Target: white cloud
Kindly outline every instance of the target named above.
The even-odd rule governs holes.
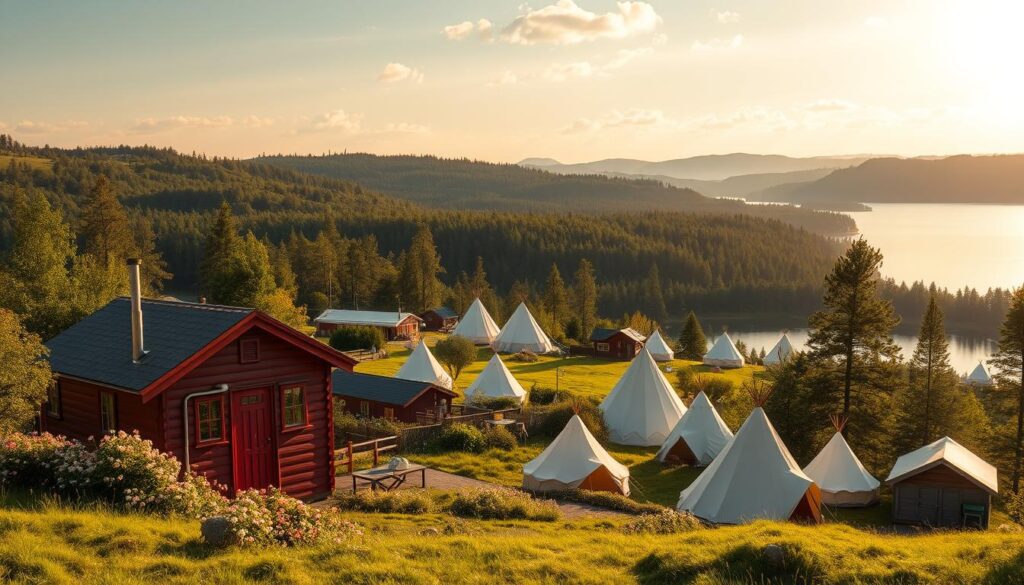
[[[69,120],[62,122],[53,123],[40,121],[36,121],[25,119],[14,124],[12,131],[22,134],[44,134],[89,127],[90,123],[86,121],[76,120]],[[6,128],[6,125],[0,123],[0,129]]]
[[[594,78],[607,76],[613,71],[624,67],[636,58],[654,52],[650,46],[634,49],[624,49],[617,51],[611,59],[601,62],[582,61],[566,63],[553,63],[541,71],[518,75],[510,71],[505,71],[496,79],[486,84],[491,87],[540,80],[550,82],[563,82],[578,79]]]
[[[476,32],[478,37],[485,40],[491,40],[493,25],[488,19],[480,18],[475,24],[471,21],[467,20],[457,24],[445,26],[442,33],[448,40],[464,40]]]
[[[271,126],[275,123],[274,119],[265,117],[261,117],[254,115],[250,115],[241,119],[240,122],[243,126],[258,128]]]
[[[740,18],[740,13],[733,11],[721,11],[715,13],[715,18],[718,23],[723,24],[729,24],[739,22]]]
[[[152,134],[182,128],[221,128],[230,126],[234,124],[234,120],[228,116],[218,116],[212,117],[179,115],[161,118],[149,117],[136,119],[133,125],[129,128],[130,132],[142,134]]]
[[[387,123],[381,132],[413,134],[423,134],[429,132],[429,127],[423,125],[401,122],[397,123]]]
[[[572,0],[559,0],[554,4],[535,10],[525,7],[523,13],[502,30],[501,38],[509,43],[523,45],[546,44],[572,44],[606,38],[622,38],[645,32],[653,31],[662,20],[649,3],[637,1],[627,1],[617,2],[617,11],[597,14],[581,8]]]
[[[350,133],[357,133],[361,131],[362,114],[351,114],[342,109],[338,109],[318,116],[314,118],[308,130],[319,131],[326,131],[335,130]]]
[[[412,68],[400,63],[393,62],[387,64],[382,71],[377,77],[378,81],[386,83],[394,83],[408,80],[415,83],[421,83],[424,77],[422,73],[416,69]]]
[[[625,111],[613,110],[599,118],[581,118],[576,120],[571,124],[563,129],[563,133],[595,132],[607,129],[624,127],[649,128],[672,128],[678,126],[676,122],[665,116],[661,110],[653,109],[631,108]]]
[[[743,35],[738,34],[730,38],[714,38],[706,41],[696,40],[691,45],[692,50],[698,52],[710,52],[718,50],[735,49],[741,47],[744,41]]]

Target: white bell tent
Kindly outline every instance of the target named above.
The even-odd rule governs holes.
[[[687,410],[673,429],[655,457],[663,463],[679,463],[695,466],[705,466],[710,464],[734,436],[703,391],[694,398]]]
[[[465,394],[467,402],[472,402],[480,398],[516,398],[520,404],[526,399],[526,392],[521,385],[512,375],[499,356],[494,354],[484,369],[474,380],[466,390]]]
[[[525,350],[538,354],[544,354],[554,351],[555,346],[538,324],[524,303],[520,304],[491,344],[494,351],[504,353],[515,353]]]
[[[645,347],[632,362],[609,394],[600,404],[609,432],[609,440],[618,444],[642,446],[657,446],[663,443],[687,409],[659,368]]]
[[[537,457],[523,466],[523,489],[540,492],[569,489],[585,489],[595,491],[608,491],[629,496],[629,469],[611,457],[589,431],[579,416],[574,415],[553,442]]]
[[[787,334],[783,333],[781,337],[769,352],[764,356],[764,366],[776,365],[785,361],[793,353],[794,348]]]
[[[476,298],[453,330],[452,334],[464,337],[479,345],[490,345],[499,334],[500,330],[478,297]]]
[[[966,382],[971,385],[980,386],[989,386],[993,384],[993,380],[983,362],[979,361],[978,365],[974,369],[966,378]]]
[[[655,361],[664,362],[674,360],[674,352],[661,335],[659,330],[655,330],[647,340],[645,346]]]
[[[452,379],[432,354],[424,341],[420,341],[413,350],[409,357],[394,376],[396,378],[430,383],[450,390],[452,386]]]
[[[703,363],[706,365],[724,368],[738,368],[743,366],[745,362],[744,358],[740,353],[727,333],[724,333],[717,338],[712,347],[703,357]]]
[[[677,510],[688,512],[708,522],[719,524],[739,524],[759,519],[792,520],[817,523],[821,521],[821,494],[815,483],[799,467],[771,424],[762,407],[768,395],[751,392],[757,405],[729,443],[691,485],[682,491],[677,506]]]
[[[871,505],[878,501],[880,482],[867,471],[853,452],[841,433],[845,422],[837,417],[832,417],[833,424],[836,428],[836,433],[820,452],[804,469],[805,474],[815,481],[822,493],[822,500],[826,505],[838,507],[859,507]]]

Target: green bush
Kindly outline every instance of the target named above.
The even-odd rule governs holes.
[[[537,406],[548,405],[557,402],[561,402],[570,400],[575,396],[570,390],[557,390],[553,388],[538,386],[535,382],[528,391],[528,400],[529,404]]]
[[[547,406],[533,409],[530,419],[532,423],[530,433],[553,438],[561,432],[574,414],[578,414],[591,433],[600,441],[606,440],[608,435],[602,412],[598,408],[597,402],[592,399],[581,399],[570,402],[557,402]]]
[[[453,423],[445,426],[433,442],[434,449],[445,451],[461,451],[475,453],[482,453],[486,448],[486,441],[482,432],[477,427],[461,423]]]
[[[506,428],[502,426],[491,426],[483,432],[486,448],[492,448],[507,451],[515,450],[518,446],[518,442],[515,436]]]
[[[1017,524],[1024,524],[1024,489],[1015,492],[1010,489],[1000,496],[1008,516]]]
[[[382,331],[376,327],[354,326],[345,326],[334,331],[331,335],[329,341],[330,346],[340,351],[367,350],[373,348],[382,349],[386,345],[386,340]]]
[[[549,500],[536,500],[528,493],[505,488],[489,488],[456,493],[449,506],[449,512],[453,515],[465,518],[506,520],[511,519],[554,521],[559,519],[560,513],[557,504]]]
[[[335,436],[338,441],[344,441],[348,435],[356,435],[360,437],[385,437],[398,435],[407,424],[397,421],[380,418],[359,418],[345,409],[343,401],[335,401],[334,427],[335,431]]]
[[[520,400],[514,397],[494,397],[472,396],[467,398],[472,406],[492,411],[516,408],[520,406]]]
[[[421,490],[407,490],[385,491],[364,490],[353,493],[336,494],[333,503],[339,510],[378,513],[423,514],[433,512],[436,507],[433,499],[425,492]]]
[[[653,503],[642,503],[617,493],[576,489],[543,492],[544,497],[559,501],[581,503],[622,512],[633,515],[658,514],[667,509],[661,505]]]
[[[510,360],[518,362],[531,363],[537,362],[538,358],[537,354],[529,350],[524,349],[510,357]]]
[[[623,532],[627,534],[673,534],[693,531],[703,527],[699,520],[690,514],[678,512],[674,510],[665,508],[656,513],[645,513],[623,526]]]
[[[694,396],[700,392],[703,391],[710,400],[716,404],[728,400],[734,392],[734,384],[729,380],[723,377],[707,374],[700,374],[691,377],[683,388],[686,394]],[[682,384],[682,377],[678,378]]]

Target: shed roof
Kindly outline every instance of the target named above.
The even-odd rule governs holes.
[[[429,309],[420,315],[425,315],[430,313],[434,313],[439,317],[443,319],[448,319],[457,318],[458,314],[452,309],[446,306]]]
[[[639,343],[643,343],[646,338],[642,334],[631,328],[616,329],[602,328],[595,328],[590,337],[590,341],[604,341],[620,333]]]
[[[973,483],[995,495],[998,491],[997,469],[949,437],[944,437],[932,443],[899,457],[886,480],[888,486],[940,465],[946,465]]]
[[[430,383],[370,374],[349,372],[339,369],[332,372],[333,394],[401,406],[406,406],[429,389],[434,389],[451,397],[456,397],[455,393],[442,387]]]
[[[384,327],[395,327],[411,317],[422,322],[419,316],[409,313],[393,311],[370,311],[335,309],[326,309],[314,321],[318,323],[325,323],[343,325],[358,325]]]

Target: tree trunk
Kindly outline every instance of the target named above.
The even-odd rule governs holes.
[[[1016,434],[1014,468],[1012,478],[1013,491],[1018,492],[1021,472],[1022,448],[1022,442],[1024,442],[1024,370],[1022,370],[1020,385],[1018,389],[1017,433]],[[1021,358],[1024,365],[1024,352],[1022,352]]]

